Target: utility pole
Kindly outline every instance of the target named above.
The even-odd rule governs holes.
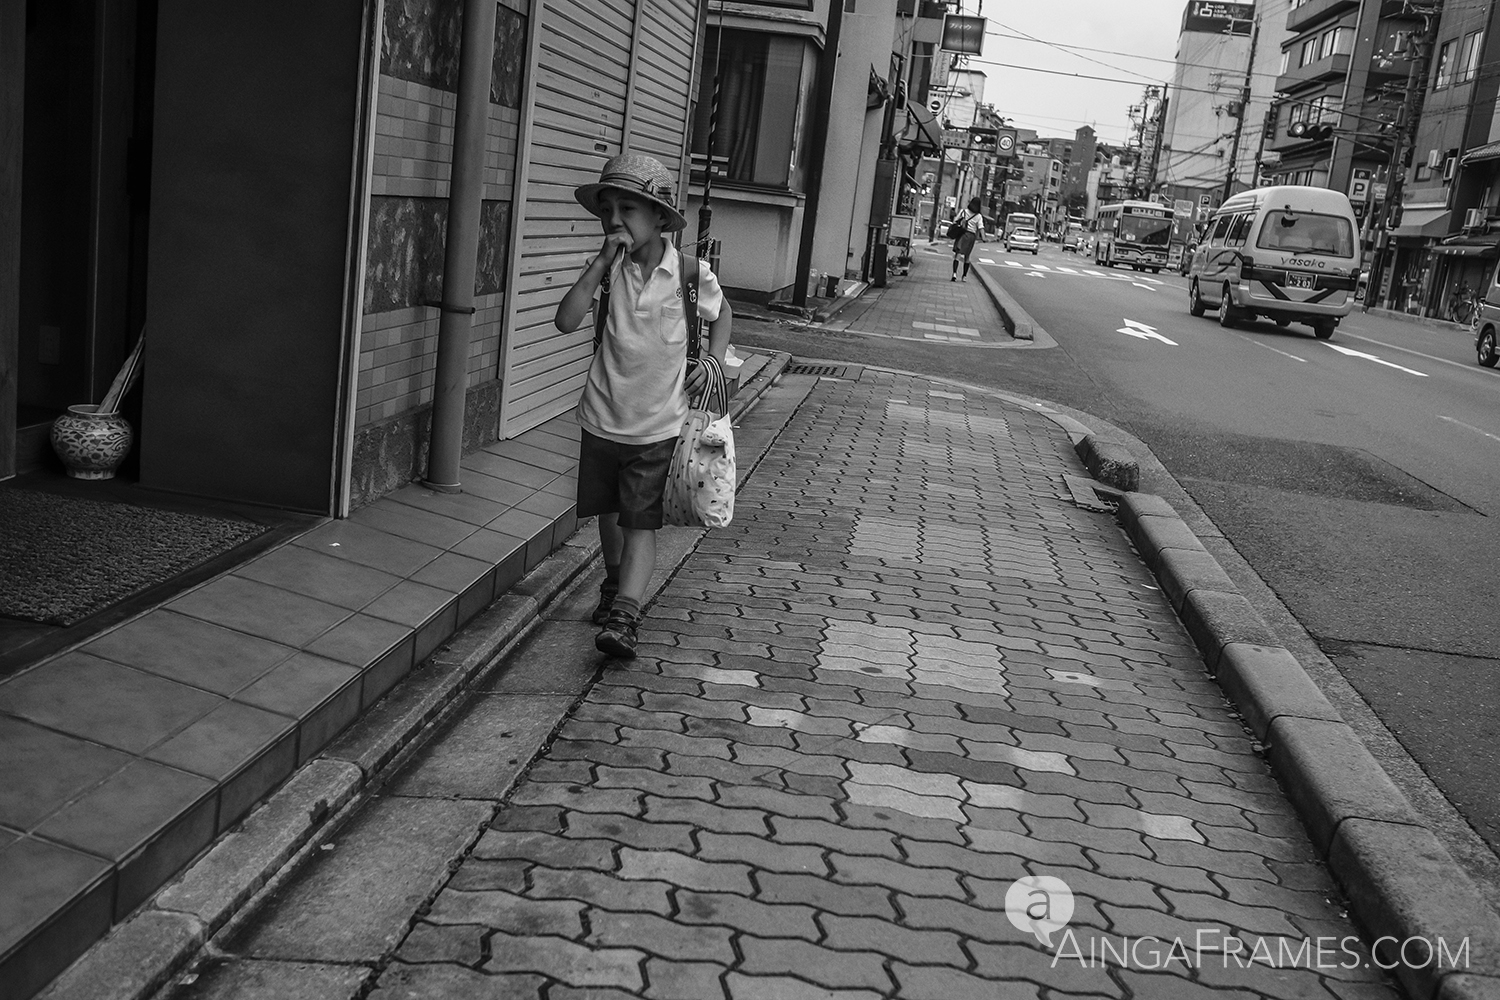
[[[1277,111],[1277,104],[1273,99],[1269,104],[1264,118],[1259,140],[1253,169],[1252,184],[1258,186],[1261,181],[1261,173],[1266,142],[1275,126]]]
[[[947,152],[946,136],[944,136],[938,150],[938,164],[935,182],[933,188],[933,206],[931,216],[929,220],[929,244],[937,241],[937,224],[940,210]],[[939,125],[943,124],[940,120]]]
[[[1253,68],[1259,30],[1259,13],[1253,21],[1248,59],[1243,86],[1240,93],[1239,107],[1232,139],[1228,165],[1221,202],[1228,200],[1232,196],[1237,170],[1237,160],[1245,116],[1250,100]],[[1257,165],[1259,162],[1259,153],[1257,153]]]
[[[1137,160],[1133,170],[1129,186],[1130,193],[1132,198],[1138,197],[1141,193],[1140,179],[1142,175],[1141,161],[1145,154],[1145,133],[1148,110],[1148,104],[1144,101],[1141,105],[1131,106],[1126,110],[1128,114],[1134,121],[1138,115],[1135,146],[1137,151]],[[1147,93],[1148,101],[1150,94],[1149,87]]]
[[[1150,197],[1152,190],[1156,187],[1156,183],[1169,98],[1167,92],[1167,87],[1164,83],[1162,90],[1162,95],[1156,111],[1153,144],[1151,160],[1147,182],[1147,197]]]
[[[933,193],[933,207],[929,225],[929,243],[937,241],[937,230],[948,147],[944,133],[938,152],[938,168]],[[950,99],[954,92],[953,87],[955,75],[958,68],[958,55],[953,55],[950,60],[944,79]],[[949,123],[946,116],[947,102],[943,102],[943,116],[938,122],[945,134]]]
[[[1363,309],[1368,311],[1376,290],[1380,288],[1393,255],[1391,231],[1399,227],[1402,213],[1401,198],[1405,172],[1410,163],[1425,97],[1427,73],[1441,11],[1441,0],[1436,0],[1431,6],[1421,11],[1424,21],[1420,37],[1413,36],[1411,43],[1414,49],[1403,101],[1398,110],[1380,229],[1377,238],[1377,262],[1368,279]]]

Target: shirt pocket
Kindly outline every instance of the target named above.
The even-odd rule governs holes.
[[[670,344],[681,344],[687,341],[687,330],[684,307],[681,300],[673,299],[663,303],[659,314],[660,322],[659,331],[664,342]]]

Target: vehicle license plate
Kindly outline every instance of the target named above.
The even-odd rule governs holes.
[[[1310,274],[1300,273],[1288,272],[1287,277],[1287,287],[1301,289],[1310,289],[1314,288],[1314,276]]]

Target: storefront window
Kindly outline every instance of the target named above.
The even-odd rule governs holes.
[[[717,48],[720,80],[718,117],[713,152],[729,181],[800,192],[804,190],[818,52],[811,42],[804,38],[748,30],[724,29],[720,48],[718,29],[710,27],[706,37],[704,70],[702,74],[693,133],[693,153],[707,155],[714,86],[713,57]]]

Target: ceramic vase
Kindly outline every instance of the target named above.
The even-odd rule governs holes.
[[[97,480],[113,478],[117,469],[129,452],[133,443],[133,431],[128,421],[117,412],[97,414],[98,406],[90,404],[68,406],[68,412],[54,421],[51,432],[51,443],[69,476],[80,479]]]

